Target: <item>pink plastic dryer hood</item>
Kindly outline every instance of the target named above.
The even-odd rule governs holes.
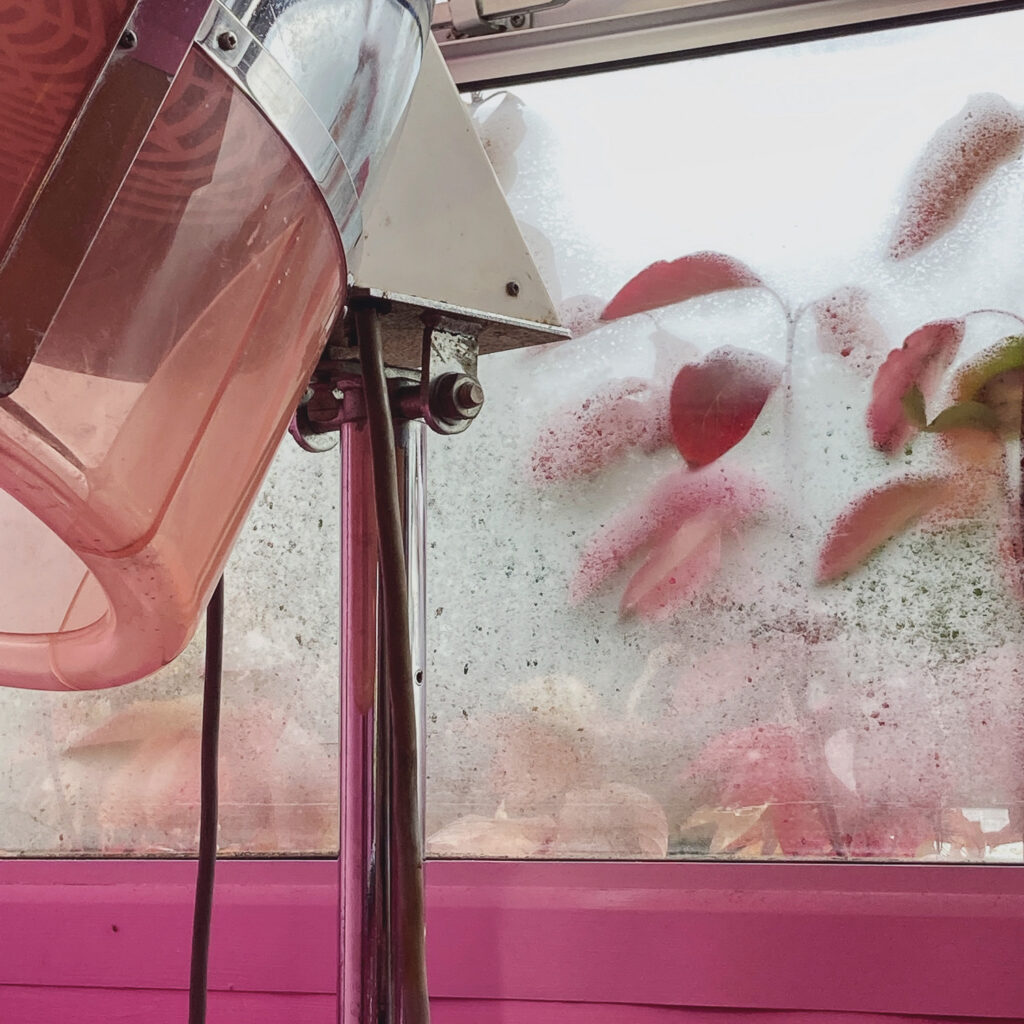
[[[346,253],[361,231],[359,196],[376,171],[411,93],[431,15],[427,0],[98,0],[0,0],[0,252],[0,684],[40,689],[93,689],[142,678],[175,657],[188,642],[293,409],[346,297]]]

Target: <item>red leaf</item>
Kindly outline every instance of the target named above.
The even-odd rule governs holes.
[[[916,385],[926,399],[931,398],[945,371],[951,363],[964,336],[965,323],[963,319],[932,321],[911,333],[905,340],[901,348],[893,350],[879,369],[874,381],[871,400],[867,413],[867,424],[874,446],[888,453],[896,452],[916,432],[916,428],[907,420],[902,398]]]
[[[678,530],[665,541],[652,549],[647,558],[631,579],[620,602],[620,614],[636,613],[651,620],[665,619],[675,609],[688,602],[713,578],[719,567],[721,555],[721,520],[719,514],[709,511],[685,520]]]
[[[988,93],[971,96],[962,110],[941,126],[929,142],[912,173],[890,244],[890,256],[895,259],[903,259],[919,251],[955,226],[980,188],[1001,165],[1018,156],[1024,144],[1024,117],[1000,95]]]
[[[670,411],[672,434],[677,447],[691,468],[698,468],[714,461],[746,436],[767,400],[781,381],[782,367],[766,357],[741,349],[721,348],[708,355],[703,362],[682,367],[677,374],[670,394]]]
[[[840,356],[862,373],[868,372],[890,345],[881,326],[868,309],[869,295],[862,288],[843,287],[810,306],[816,321],[818,347],[823,352]]]
[[[530,454],[529,472],[537,483],[561,481],[591,474],[603,468],[635,447],[650,453],[669,444],[671,438],[663,393],[650,389],[646,382],[636,377],[612,382],[581,403],[573,403],[556,412],[540,433]]]
[[[725,290],[758,286],[763,283],[746,265],[731,257],[718,253],[705,251],[687,255],[671,262],[659,261],[647,267],[624,285],[608,304],[601,315],[601,319],[608,321],[684,301],[692,298]]]
[[[856,499],[835,521],[829,533],[820,556],[817,578],[820,583],[838,578],[858,566],[872,553],[922,515],[934,510],[955,496],[955,489],[951,479],[944,477],[900,479],[883,485]]]
[[[766,491],[758,483],[733,471],[728,475],[719,467],[693,472],[682,467],[662,479],[642,501],[627,509],[596,534],[586,545],[570,590],[570,601],[575,604],[590,596],[610,576],[643,549],[663,543],[688,519],[710,511],[717,515],[723,529],[729,528],[761,507],[766,499]]]

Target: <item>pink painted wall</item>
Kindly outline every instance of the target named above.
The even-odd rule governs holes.
[[[432,1000],[432,1024],[940,1024],[1002,1024],[991,1018],[946,1018],[837,1013],[794,1013],[787,1011],[765,1011],[685,1009],[613,1004],[463,1000]],[[183,992],[135,990],[3,988],[4,1020],[21,1024],[53,1024],[56,1020],[73,1024],[103,1024],[144,1021],[148,1024],[179,1024],[187,1018],[187,995]],[[289,994],[213,993],[208,1006],[210,1024],[337,1024],[334,997]]]
[[[572,1003],[466,1000],[462,1001],[434,1000],[432,1004],[432,1024],[935,1024],[940,1020],[954,1024],[999,1024],[992,1018],[944,1018],[879,1014],[708,1009],[702,1008],[672,1008],[625,1004]]]
[[[966,1022],[1024,1020],[1024,871],[994,867],[660,863],[433,863],[428,866],[429,950],[435,1024],[613,1024],[901,1024],[914,1024],[954,1017]],[[0,1020],[4,1024],[88,1024],[115,1021],[179,1024],[183,1019],[194,864],[186,862],[6,862],[0,862]],[[335,1021],[337,863],[327,861],[223,862],[219,868],[212,955],[210,1024]]]

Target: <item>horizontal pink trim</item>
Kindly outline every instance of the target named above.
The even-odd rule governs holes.
[[[991,1018],[944,1018],[877,1014],[675,1008],[614,1004],[457,1000],[433,999],[431,1003],[431,1024],[1019,1024],[1019,1020],[1001,1022]]]
[[[0,1019],[11,1024],[134,1024],[183,1024],[187,1019],[187,993],[180,991],[62,988],[2,987],[0,991]],[[289,995],[216,992],[210,995],[208,1002],[208,1024],[338,1024],[334,996],[312,995]]]
[[[53,858],[37,859],[0,857],[0,884],[61,885],[192,884],[196,873],[196,861],[188,858],[151,858],[121,859],[105,857],[75,859]],[[337,882],[337,860],[325,857],[320,859],[256,858],[228,858],[217,861],[216,880],[229,885],[241,883],[250,884],[335,886]]]
[[[428,936],[432,992],[435,996],[793,1010],[821,1010],[1024,1018],[1024,871],[1017,867],[671,863],[438,863],[429,865]]]
[[[668,863],[434,862],[428,865],[428,938],[432,994],[438,999],[438,1024],[463,1024],[474,1000],[491,1007],[475,1020],[575,1024],[580,1009],[562,1004],[618,1004],[615,1008],[587,1009],[587,1020],[636,1024],[704,1020],[664,1014],[681,1006],[786,1010],[785,1024],[810,1010],[1024,1019],[1024,974],[1019,965],[1024,943],[1024,870],[1016,867]],[[27,986],[177,991],[185,987],[194,865],[188,862],[0,861],[0,985],[0,1004]],[[330,861],[227,862],[219,864],[211,971],[212,990],[333,997],[337,951],[337,863]],[[562,1017],[534,1017],[521,1004],[553,1004]],[[710,1015],[707,1024],[732,1024],[736,1015]],[[865,1024],[855,1018],[839,1018],[837,1024]],[[0,1021],[23,1019],[0,1012]]]
[[[92,986],[174,990],[187,985],[195,864],[183,861],[0,861],[0,933],[3,937],[3,953],[0,957],[0,984]],[[212,932],[210,973],[211,989],[273,992],[334,993],[336,985],[337,864],[333,861],[224,862],[218,864]]]
[[[617,1004],[557,1003],[547,1002],[431,1000],[431,1024],[1001,1024],[990,1019],[934,1018],[836,1013],[805,1013],[663,1008]],[[0,989],[0,1009],[4,1020],[24,1024],[52,1024],[61,1020],[73,1024],[111,1024],[143,1021],[147,1024],[182,1024],[187,1015],[187,994],[183,991],[70,988],[4,987]],[[336,1009],[333,996],[230,993],[211,993],[208,1009],[208,1024],[337,1024]]]
[[[681,861],[659,860],[634,861],[474,860],[432,860],[426,868],[431,884],[512,889],[524,886],[600,892],[610,888],[671,892],[687,889],[731,891],[739,893],[776,892],[901,892],[949,894],[1024,895],[1024,867],[1017,865],[928,864],[924,863],[874,864],[859,862],[813,862]]]

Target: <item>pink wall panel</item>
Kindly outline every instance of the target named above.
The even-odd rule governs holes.
[[[881,1015],[664,1008],[621,1004],[606,1004],[462,1000],[432,1000],[432,1024],[1012,1024],[1016,1022],[960,1018],[913,1017]],[[182,991],[7,986],[0,989],[0,1006],[5,1024],[140,1024],[180,1024],[187,1017],[187,995]],[[207,1024],[336,1024],[336,1011],[333,996],[293,994],[219,992],[210,995]]]
[[[627,1004],[610,1004],[462,1000],[432,1000],[432,1024],[1020,1024],[992,1018],[947,1018],[850,1013],[774,1011],[655,1007]]]
[[[1019,951],[1024,949],[1024,872],[1011,867],[666,863],[439,863],[430,864],[428,893],[431,988],[436,997],[501,998],[665,1005],[1005,1017],[1024,1021],[1024,981]]]
[[[0,986],[0,1018],[7,1024],[153,1024],[182,1024],[187,1018],[187,993],[182,991],[67,988]],[[334,996],[258,993],[220,993],[211,993],[208,1004],[208,1024],[337,1024]]]
[[[993,867],[651,863],[435,862],[428,865],[428,941],[435,1024],[817,1024],[916,1024],[959,1015],[962,1024],[1024,1019],[1024,870]],[[195,866],[188,862],[0,862],[0,1022],[180,1021],[179,1003],[188,980],[187,957]],[[337,961],[337,862],[221,862],[218,874],[210,982],[221,1024],[322,1020],[324,1001],[333,1006]]]
[[[4,936],[0,967],[0,984],[90,986],[171,989],[187,984],[195,864],[187,862],[0,862],[0,936]],[[210,977],[212,989],[334,993],[336,982],[337,866],[332,862],[222,862],[218,867],[212,931]],[[5,941],[17,933],[18,942]]]

